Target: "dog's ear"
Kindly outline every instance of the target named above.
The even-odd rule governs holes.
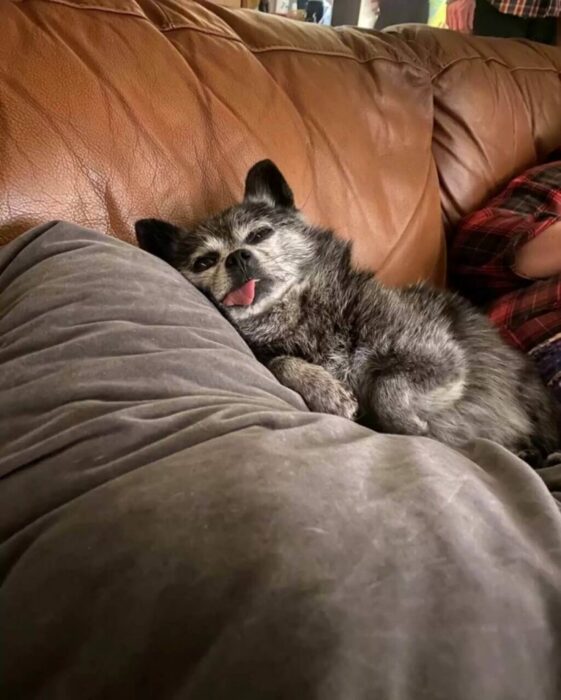
[[[181,236],[181,229],[167,222],[156,219],[140,219],[135,224],[135,231],[138,243],[140,248],[158,257],[171,264],[176,260],[178,253]]]
[[[244,199],[247,201],[259,202],[263,202],[273,206],[288,208],[294,208],[294,197],[292,191],[281,172],[273,162],[269,160],[262,160],[254,165],[249,171],[246,178]]]

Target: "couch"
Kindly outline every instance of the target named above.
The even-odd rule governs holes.
[[[227,322],[180,275],[134,246],[133,221],[156,215],[188,225],[240,197],[245,170],[262,156],[274,159],[289,178],[306,216],[353,241],[354,261],[394,286],[425,278],[438,286],[446,283],[446,244],[459,218],[479,205],[516,172],[539,161],[561,144],[561,51],[524,42],[476,39],[412,26],[385,33],[326,29],[187,0],[16,0],[3,3],[0,54],[0,257],[0,695],[13,699],[138,698],[389,700],[557,700],[561,695],[561,472],[558,466],[537,472],[497,445],[479,440],[457,452],[428,439],[376,434],[345,419],[308,412],[300,397],[277,383]]]

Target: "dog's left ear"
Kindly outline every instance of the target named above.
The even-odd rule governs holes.
[[[135,224],[135,232],[140,248],[171,264],[173,264],[178,256],[179,245],[181,238],[181,229],[167,222],[156,219],[140,219]]]
[[[294,208],[294,197],[292,191],[281,172],[273,162],[269,160],[264,160],[255,164],[249,171],[246,178],[244,199],[247,201],[262,202],[277,207],[290,208]]]

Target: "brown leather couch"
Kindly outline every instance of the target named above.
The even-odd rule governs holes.
[[[385,35],[346,28],[334,31],[246,11],[232,11],[212,3],[175,0],[26,0],[3,3],[0,57],[0,237],[4,243],[33,225],[55,218],[70,220],[133,241],[132,222],[142,216],[159,216],[189,223],[239,198],[245,171],[258,159],[270,156],[285,171],[307,216],[354,240],[357,264],[373,268],[389,283],[403,283],[423,276],[442,283],[445,273],[445,234],[463,214],[477,206],[505,180],[561,144],[561,51],[526,43],[469,38],[419,27]]]
[[[308,412],[300,397],[279,384],[255,359],[231,327],[184,279],[154,257],[94,232],[55,222],[20,237],[0,253],[0,697],[12,700],[138,699],[281,700],[559,700],[561,689],[561,558],[560,467],[537,472],[497,445],[481,440],[460,453],[426,439],[377,434],[345,419]],[[132,224],[138,217],[155,215],[189,223],[239,198],[246,169],[259,158],[272,157],[287,174],[308,217],[355,241],[355,259],[395,285],[422,277],[445,281],[445,232],[514,173],[561,145],[561,51],[522,43],[477,40],[421,28],[386,34],[325,29],[189,0],[0,0],[0,212],[2,241],[58,217],[133,242]]]

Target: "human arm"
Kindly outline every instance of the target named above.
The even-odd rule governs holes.
[[[447,0],[447,10],[446,19],[448,28],[463,33],[472,33],[474,24],[474,19],[476,4],[476,0]]]
[[[550,277],[561,273],[561,219],[547,228],[538,236],[528,241],[516,251],[513,268],[515,272],[524,277],[538,279]]]

